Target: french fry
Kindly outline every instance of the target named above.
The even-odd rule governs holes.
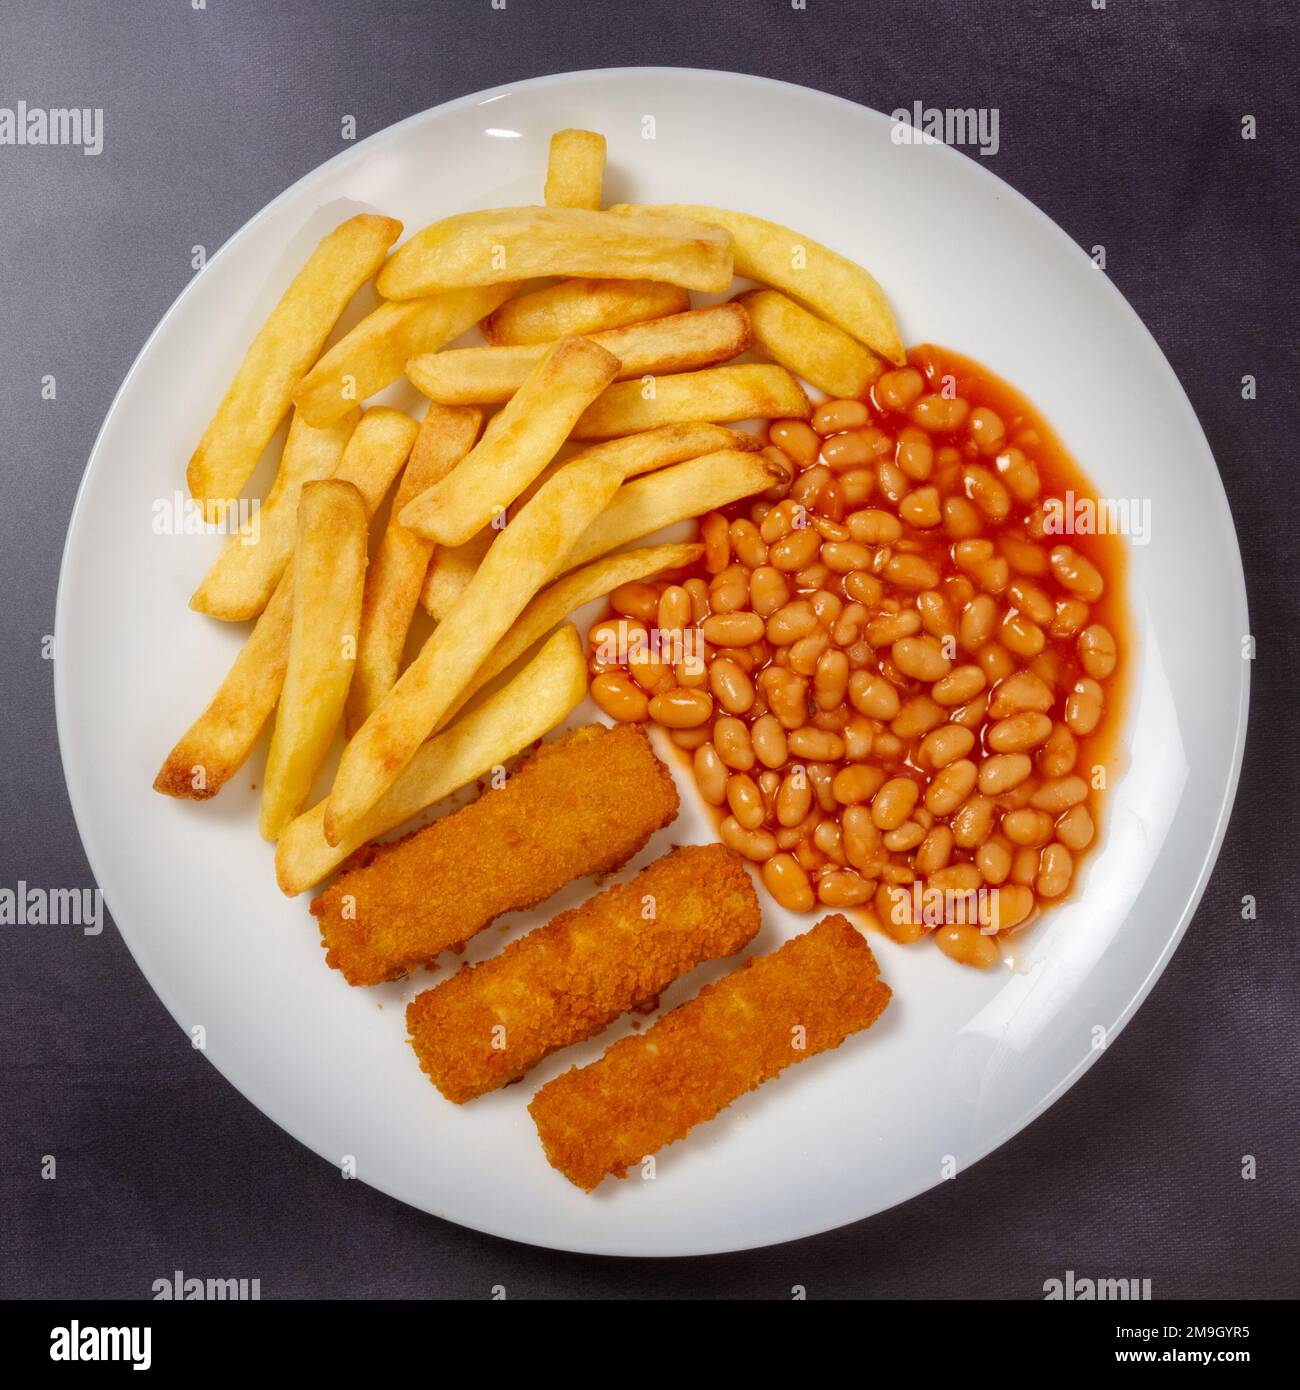
[[[557,132],[551,136],[544,200],[549,207],[599,209],[602,201],[602,185],[606,154],[606,140],[602,134],[578,129],[565,129]]]
[[[422,353],[436,352],[506,300],[515,286],[506,284],[449,291],[422,299],[383,303],[324,354],[298,386],[293,398],[298,410],[312,425],[323,427],[346,415],[359,402],[367,399],[402,377],[407,360]]]
[[[161,794],[202,801],[214,797],[247,759],[279,697],[284,679],[292,628],[294,564],[291,560],[248,639],[209,705],[169,753],[153,784]],[[405,462],[417,432],[416,423],[397,409],[377,408],[366,412],[351,437],[335,477],[355,485],[363,498],[368,515],[372,516]]]
[[[576,440],[601,440],[672,423],[699,421],[725,422],[755,418],[809,418],[813,409],[799,384],[784,367],[767,364],[740,364],[654,378],[651,382],[625,381],[609,386],[578,419],[570,436]]]
[[[384,834],[520,752],[564,720],[585,697],[587,686],[586,656],[577,629],[567,625],[556,632],[513,679],[454,725],[423,745],[390,788],[351,834],[332,847],[324,837],[324,800],[292,822],[281,835],[276,848],[276,878],[282,892],[293,897],[322,880],[366,842]]]
[[[672,523],[694,517],[769,488],[786,476],[762,454],[724,449],[650,474],[623,485],[603,512],[590,524],[563,560],[563,570],[570,570]]]
[[[507,301],[482,321],[481,328],[487,343],[498,346],[545,344],[566,336],[582,336],[682,312],[691,308],[689,293],[680,287],[653,281],[579,278],[565,280]]]
[[[397,518],[404,503],[450,472],[472,447],[481,423],[481,412],[472,407],[445,407],[431,403],[398,486],[389,522],[367,572],[355,670],[348,696],[347,733],[350,738],[396,681],[410,625],[429,566],[432,543],[408,531]]]
[[[617,467],[607,462],[578,459],[562,468],[497,536],[462,597],[431,634],[421,651],[345,749],[326,808],[324,835],[334,845],[359,825],[366,813],[390,786],[532,596],[553,575],[583,530],[610,501],[622,480]]]
[[[610,210],[642,220],[647,216],[660,215],[676,220],[685,218],[713,224],[729,231],[734,239],[734,269],[737,276],[752,278],[787,293],[891,362],[902,366],[905,355],[892,310],[878,283],[865,269],[821,244],[779,224],[731,210],[699,205],[655,205],[623,204]]]
[[[190,600],[190,608],[227,622],[253,619],[265,608],[292,554],[296,534],[298,504],[303,484],[332,477],[338,468],[361,411],[354,407],[326,428],[315,429],[296,411],[293,417],[275,481],[259,508],[257,540],[247,544],[242,536],[231,536]]]
[[[694,542],[650,547],[607,556],[569,574],[544,589],[526,607],[440,723],[446,726],[472,697],[489,684],[564,619],[587,602],[611,592],[615,587],[695,563],[703,553],[703,546]]]
[[[616,376],[619,360],[586,338],[568,338],[546,349],[506,406],[490,422],[481,441],[449,475],[406,504],[399,517],[403,526],[440,544],[453,546],[465,543],[511,503],[555,455],[583,411]]]
[[[292,395],[356,290],[376,273],[387,251],[402,229],[400,221],[366,214],[350,218],[324,237],[258,331],[189,463],[186,477],[193,496],[205,504],[205,514],[215,520],[222,506],[238,496],[291,403]]]
[[[573,208],[520,207],[466,213],[444,219],[418,232],[394,253],[378,276],[378,290],[387,299],[408,299],[463,286],[493,284],[550,275],[649,279],[707,292],[727,290],[732,278],[731,237],[722,227],[660,216],[639,217]]]
[[[285,675],[263,782],[260,827],[262,837],[273,842],[303,807],[341,718],[354,671],[367,559],[367,511],[356,485],[331,479],[307,483],[302,490],[294,568],[292,629]]]
[[[420,601],[429,616],[439,621],[448,614],[467,588],[498,532],[494,527],[487,526],[461,546],[435,546],[421,590]]]
[[[649,374],[680,372],[725,361],[744,351],[751,342],[749,318],[743,306],[734,303],[705,308],[590,335],[590,340],[614,355],[621,363],[616,380]],[[407,363],[406,372],[413,384],[431,399],[448,404],[496,403],[510,400],[548,350],[546,344],[503,347],[474,347],[422,355]]]
[[[860,398],[885,368],[885,362],[838,327],[819,318],[779,291],[762,289],[742,294],[735,302],[744,306],[750,313],[755,347],[789,370],[834,398]]]

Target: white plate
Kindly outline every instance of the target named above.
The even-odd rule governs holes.
[[[58,596],[56,702],[65,773],[87,855],[120,930],[149,981],[183,1029],[204,1028],[209,1059],[262,1111],[334,1165],[353,1155],[360,1179],[427,1211],[484,1231],[559,1249],[635,1255],[699,1254],[777,1243],[863,1218],[920,1192],[992,1151],[1050,1104],[1092,1063],[1150,990],[1189,921],[1216,857],[1235,790],[1246,723],[1249,665],[1237,655],[1249,628],[1236,538],[1213,460],[1190,406],[1158,347],[1114,287],[1049,220],[975,161],[941,146],[894,144],[887,117],[820,93],[745,76],[673,68],[564,74],[472,96],[414,117],[345,152],[295,185],[242,229],[175,302],[129,372],[96,443],[71,521]],[[221,541],[153,535],[152,504],[184,487],[184,464],[254,330],[320,233],[354,209],[383,210],[414,229],[457,210],[539,202],[549,133],[566,125],[599,129],[610,139],[609,198],[717,203],[786,221],[868,266],[890,294],[907,342],[932,340],[976,357],[1028,394],[1105,496],[1151,498],[1154,537],[1132,553],[1130,582],[1140,654],[1129,710],[1130,769],[1110,795],[1104,842],[1088,864],[1081,891],[1035,931],[1019,969],[980,973],[956,967],[936,950],[874,943],[895,1002],[872,1032],[785,1074],[659,1156],[657,1181],[610,1182],[584,1197],[547,1165],[524,1107],[539,1082],[595,1056],[626,1027],[553,1058],[524,1083],[457,1109],[429,1086],[405,1045],[402,1004],[424,982],[354,991],[325,966],[307,904],[280,896],[255,814],[261,755],[210,805],[189,805],[157,796],[149,784],[165,752],[214,690],[244,634],[192,614],[186,602]],[[636,864],[676,841],[711,839],[706,822],[686,814]],[[769,904],[757,949],[769,950],[799,925]],[[666,1002],[688,998],[717,966],[677,983]],[[551,905],[510,920],[515,933],[550,916]],[[470,957],[500,948],[502,935],[490,928]],[[556,902],[569,903],[591,890],[581,883]]]

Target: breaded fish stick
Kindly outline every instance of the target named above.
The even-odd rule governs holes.
[[[592,1065],[567,1072],[541,1088],[529,1106],[549,1161],[577,1186],[592,1191],[608,1174],[624,1177],[627,1169],[663,1146],[685,1137],[693,1126],[713,1118],[730,1103],[794,1063],[837,1046],[849,1035],[870,1026],[885,1008],[892,992],[878,977],[877,964],[867,942],[845,917],[836,913],[770,955],[751,958],[744,966],[661,1018],[650,1030],[617,1041]]]
[[[508,946],[500,955],[461,970],[454,977],[416,997],[407,1010],[407,1024],[420,1065],[447,1099],[460,1104],[518,1079],[550,1053],[598,1033],[619,1014],[656,997],[668,984],[705,960],[734,954],[758,933],[761,918],[755,890],[738,854],[717,843],[679,848],[647,867],[627,884],[613,886]]]
[[[344,873],[310,905],[319,922],[328,962],[356,986],[396,979],[468,939],[502,913],[538,904],[574,878],[617,870],[678,813],[679,801],[671,776],[637,726],[588,725],[540,749],[511,775],[502,788],[484,793],[477,801],[393,844],[374,847],[367,861]]]

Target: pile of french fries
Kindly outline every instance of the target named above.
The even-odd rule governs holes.
[[[809,238],[753,216],[710,207],[617,205],[602,211],[605,138],[570,129],[552,137],[543,206],[462,213],[429,226],[389,254],[403,228],[385,216],[355,215],[323,239],[258,332],[188,466],[188,486],[214,520],[235,503],[276,430],[291,415],[276,480],[261,504],[257,543],[232,535],[190,601],[213,618],[256,623],[215,697],[170,752],[153,785],[166,795],[210,799],[242,766],[274,715],[262,792],[261,833],[276,846],[277,882],[290,895],[319,883],[352,853],[518,753],[569,716],[587,693],[585,649],[568,616],[620,585],[691,566],[703,552],[697,543],[631,545],[669,525],[783,486],[790,478],[757,436],[729,427],[740,421],[809,417],[813,409],[803,383],[835,397],[861,396],[886,365],[905,361],[890,305],[869,273]],[[421,424],[400,410],[363,404],[405,375],[430,402]],[[323,351],[354,292],[374,277],[381,305]],[[304,810],[341,727],[347,738],[329,796]],[[729,292],[736,275],[762,283],[726,302],[693,309],[689,292]],[[420,605],[436,620],[431,635],[404,666],[410,626]],[[371,521],[396,482],[389,522],[372,543]],[[477,323],[486,346],[447,347]]]

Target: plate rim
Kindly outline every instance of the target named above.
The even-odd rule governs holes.
[[[69,514],[60,562],[55,605],[54,706],[61,767],[81,846],[121,939],[150,988],[176,1023],[183,1024],[170,989],[160,987],[143,945],[134,942],[113,908],[113,897],[101,872],[102,852],[87,833],[86,793],[79,770],[69,764],[67,665],[57,660],[66,632],[70,555],[84,518],[86,494],[109,427],[161,334],[181,311],[207,271],[241,243],[252,230],[310,183],[342,164],[364,158],[368,147],[430,117],[526,90],[556,87],[584,78],[655,77],[785,89],[834,109],[889,122],[890,116],[876,108],[803,84],[749,73],[688,66],[636,65],[572,70],[499,84],[425,108],[374,132],[305,172],[241,224],[176,295],[136,353],[97,430]],[[1250,661],[1242,660],[1231,761],[1209,843],[1185,902],[1157,957],[1120,1012],[1108,1036],[1108,1047],[1129,1023],[1165,971],[1204,896],[1224,842],[1241,777],[1249,718],[1251,683]],[[874,1211],[828,1224],[816,1219],[798,1232],[772,1241],[759,1238],[666,1254],[661,1250],[632,1248],[612,1250],[577,1241],[539,1241],[488,1224],[440,1214],[367,1177],[366,1184],[414,1210],[482,1234],[541,1249],[620,1258],[691,1258],[777,1247],[869,1220],[927,1192],[938,1184],[926,1177]],[[1209,500],[1229,549],[1232,611],[1243,620],[1242,635],[1250,633],[1248,598],[1239,540],[1219,466],[1194,406],[1158,341],[1116,284],[1103,272],[1105,291],[1145,336],[1212,464],[1215,484]],[[1100,1057],[1101,1050],[1091,1049],[1030,1108],[999,1130],[962,1165],[963,1172],[979,1163],[1030,1125],[1075,1085]],[[940,159],[963,159],[995,184],[1001,197],[1013,201],[1078,254],[1086,254],[1061,226],[1014,186],[954,148],[937,141]],[[325,1157],[293,1124],[272,1116],[209,1054],[205,1054],[218,1073],[259,1113],[317,1157]]]

